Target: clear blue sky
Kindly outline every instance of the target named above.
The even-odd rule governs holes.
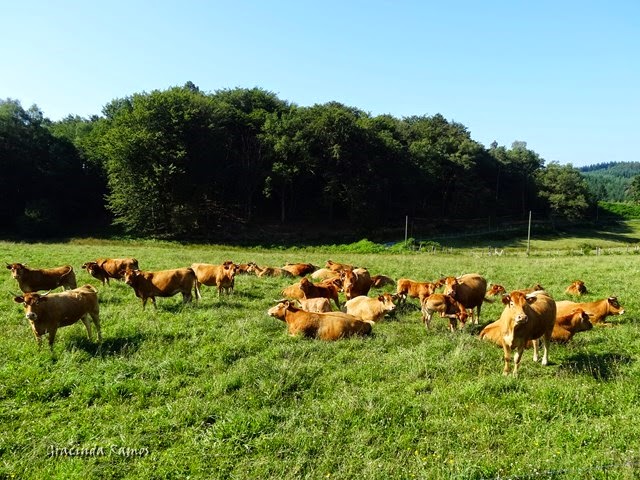
[[[206,92],[235,87],[259,87],[276,93],[279,98],[303,106],[335,101],[378,115],[388,113],[398,117],[437,114],[467,126],[473,138],[488,147],[493,140],[509,148],[514,140],[524,141],[545,160],[578,166],[610,161],[640,161],[635,139],[640,138],[640,0],[534,0],[463,0],[454,2],[385,0],[125,1],[19,0],[3,2],[0,35],[0,98],[18,99],[25,109],[36,103],[48,118],[56,121],[70,114],[86,117],[99,113],[109,101],[143,91],[162,90],[191,81]]]

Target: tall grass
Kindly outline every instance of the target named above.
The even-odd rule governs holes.
[[[2,358],[0,369],[0,478],[564,478],[635,478],[640,452],[636,421],[640,412],[638,298],[638,261],[636,255],[566,256],[488,256],[465,250],[464,254],[388,253],[351,253],[347,248],[268,250],[146,242],[75,241],[65,244],[30,244],[0,243],[0,251],[6,262],[22,261],[34,267],[73,264],[80,282],[98,286],[104,339],[102,347],[87,339],[81,324],[59,330],[53,354],[45,347],[38,349],[19,306],[10,297],[18,288],[7,272],[2,281]],[[475,271],[511,290],[542,283],[555,299],[565,299],[564,288],[579,277],[590,289],[586,301],[617,295],[627,313],[612,319],[613,327],[599,327],[579,335],[567,346],[552,346],[548,368],[532,362],[530,350],[523,359],[518,380],[502,376],[502,350],[477,338],[479,327],[467,326],[463,332],[449,333],[445,322],[435,319],[429,332],[422,326],[416,305],[375,326],[372,338],[355,338],[331,343],[288,337],[283,324],[265,313],[291,280],[238,276],[235,295],[218,298],[214,288],[204,287],[200,303],[182,306],[180,296],[158,299],[158,309],[143,308],[129,287],[116,281],[104,288],[78,267],[84,262],[101,256],[136,256],[142,268],[151,270],[227,260],[280,266],[289,261],[308,261],[322,266],[327,259],[366,266],[374,273],[425,280]],[[483,304],[482,324],[496,319],[502,310],[500,303]]]

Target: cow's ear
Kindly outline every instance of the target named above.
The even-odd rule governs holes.
[[[11,270],[12,266],[10,264],[6,264],[6,268]]]
[[[22,296],[16,296],[13,298],[14,302],[19,303],[24,303],[24,297]]]
[[[525,297],[528,304],[532,304],[537,300],[537,296],[527,296]]]
[[[501,300],[503,304],[507,305],[511,302],[511,298],[510,295],[504,295]]]
[[[384,302],[385,298],[384,295],[379,295],[378,298],[379,301]]]

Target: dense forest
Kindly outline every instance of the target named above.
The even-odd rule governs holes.
[[[60,121],[50,122],[36,105],[25,110],[17,100],[0,100],[0,170],[6,194],[0,213],[4,233],[55,235],[64,230],[93,234],[113,225],[129,235],[164,238],[217,240],[272,224],[292,228],[313,225],[362,233],[400,223],[407,216],[433,221],[514,218],[525,218],[530,210],[540,217],[578,220],[590,217],[601,192],[590,187],[578,169],[546,161],[520,140],[507,147],[494,143],[487,148],[473,140],[467,127],[438,115],[397,118],[390,115],[373,116],[361,110],[334,102],[302,108],[262,89],[228,89],[206,94],[189,81],[185,86],[134,94],[108,102],[100,114],[86,118],[70,115]]]
[[[640,175],[640,162],[612,162],[608,163],[602,163],[580,168],[587,181],[589,188],[592,193],[599,201],[624,202],[635,201],[635,188],[631,186],[634,178]]]

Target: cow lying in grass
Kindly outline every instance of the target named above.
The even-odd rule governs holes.
[[[377,322],[383,319],[387,313],[391,313],[395,310],[396,306],[393,302],[394,296],[388,293],[385,293],[376,297],[358,296],[347,301],[344,306],[346,313],[366,321],[370,321]]]
[[[296,307],[290,301],[281,302],[267,311],[269,315],[286,322],[289,334],[293,336],[297,335],[324,340],[336,340],[355,335],[369,335],[372,331],[372,322],[363,321],[351,315],[340,312],[320,313],[308,312]]]

